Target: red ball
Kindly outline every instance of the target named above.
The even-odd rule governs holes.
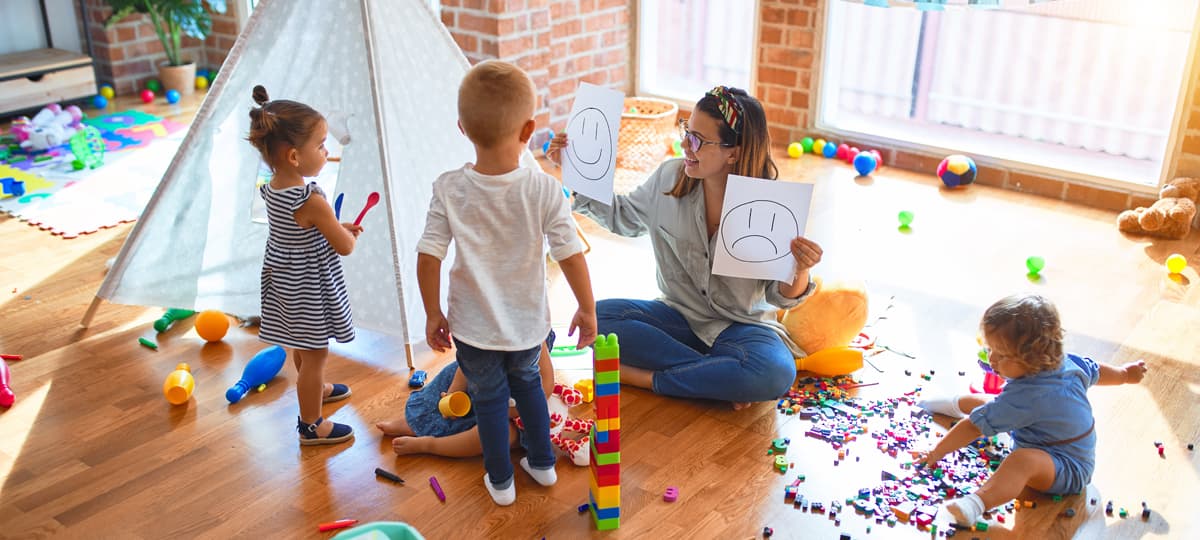
[[[835,156],[839,159],[845,159],[850,147],[844,143],[837,147]]]
[[[846,160],[849,164],[853,164],[854,159],[862,152],[858,148],[851,147],[847,154]]]
[[[153,102],[155,98],[154,92],[148,89],[141,91],[140,96],[141,99],[144,103],[148,104]]]
[[[877,165],[877,169],[882,167],[884,163],[883,162],[881,154],[877,149],[873,149],[868,151],[875,156]]]

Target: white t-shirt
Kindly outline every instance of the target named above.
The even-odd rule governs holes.
[[[546,291],[544,247],[548,241],[551,257],[557,262],[584,251],[568,204],[558,181],[542,172],[523,167],[499,176],[481,175],[468,163],[461,168],[444,173],[435,181],[425,229],[417,247],[418,252],[444,259],[451,240],[455,241],[456,257],[449,274],[449,294],[447,316],[452,336],[480,349],[512,351],[532,348],[545,340],[550,329],[550,316]]]

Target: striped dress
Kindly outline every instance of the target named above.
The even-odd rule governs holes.
[[[351,311],[343,279],[340,257],[316,227],[302,228],[295,222],[294,213],[314,194],[325,197],[315,182],[304,185],[275,190],[268,184],[261,186],[260,193],[265,202],[268,216],[269,231],[261,277],[262,316],[258,338],[264,342],[305,350],[326,348],[331,338],[341,342],[351,341],[354,337]]]

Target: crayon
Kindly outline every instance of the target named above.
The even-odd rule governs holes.
[[[429,481],[430,485],[441,502],[445,502],[446,498],[444,493],[435,476],[430,476]]]

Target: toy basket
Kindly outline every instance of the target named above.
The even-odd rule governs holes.
[[[659,99],[640,97],[627,97],[624,101],[624,109],[621,120],[616,161],[618,169],[630,169],[640,171],[647,171],[657,166],[667,155],[670,150],[672,141],[677,137],[676,131],[678,106],[671,102]],[[613,186],[616,191],[623,191],[617,186]]]

